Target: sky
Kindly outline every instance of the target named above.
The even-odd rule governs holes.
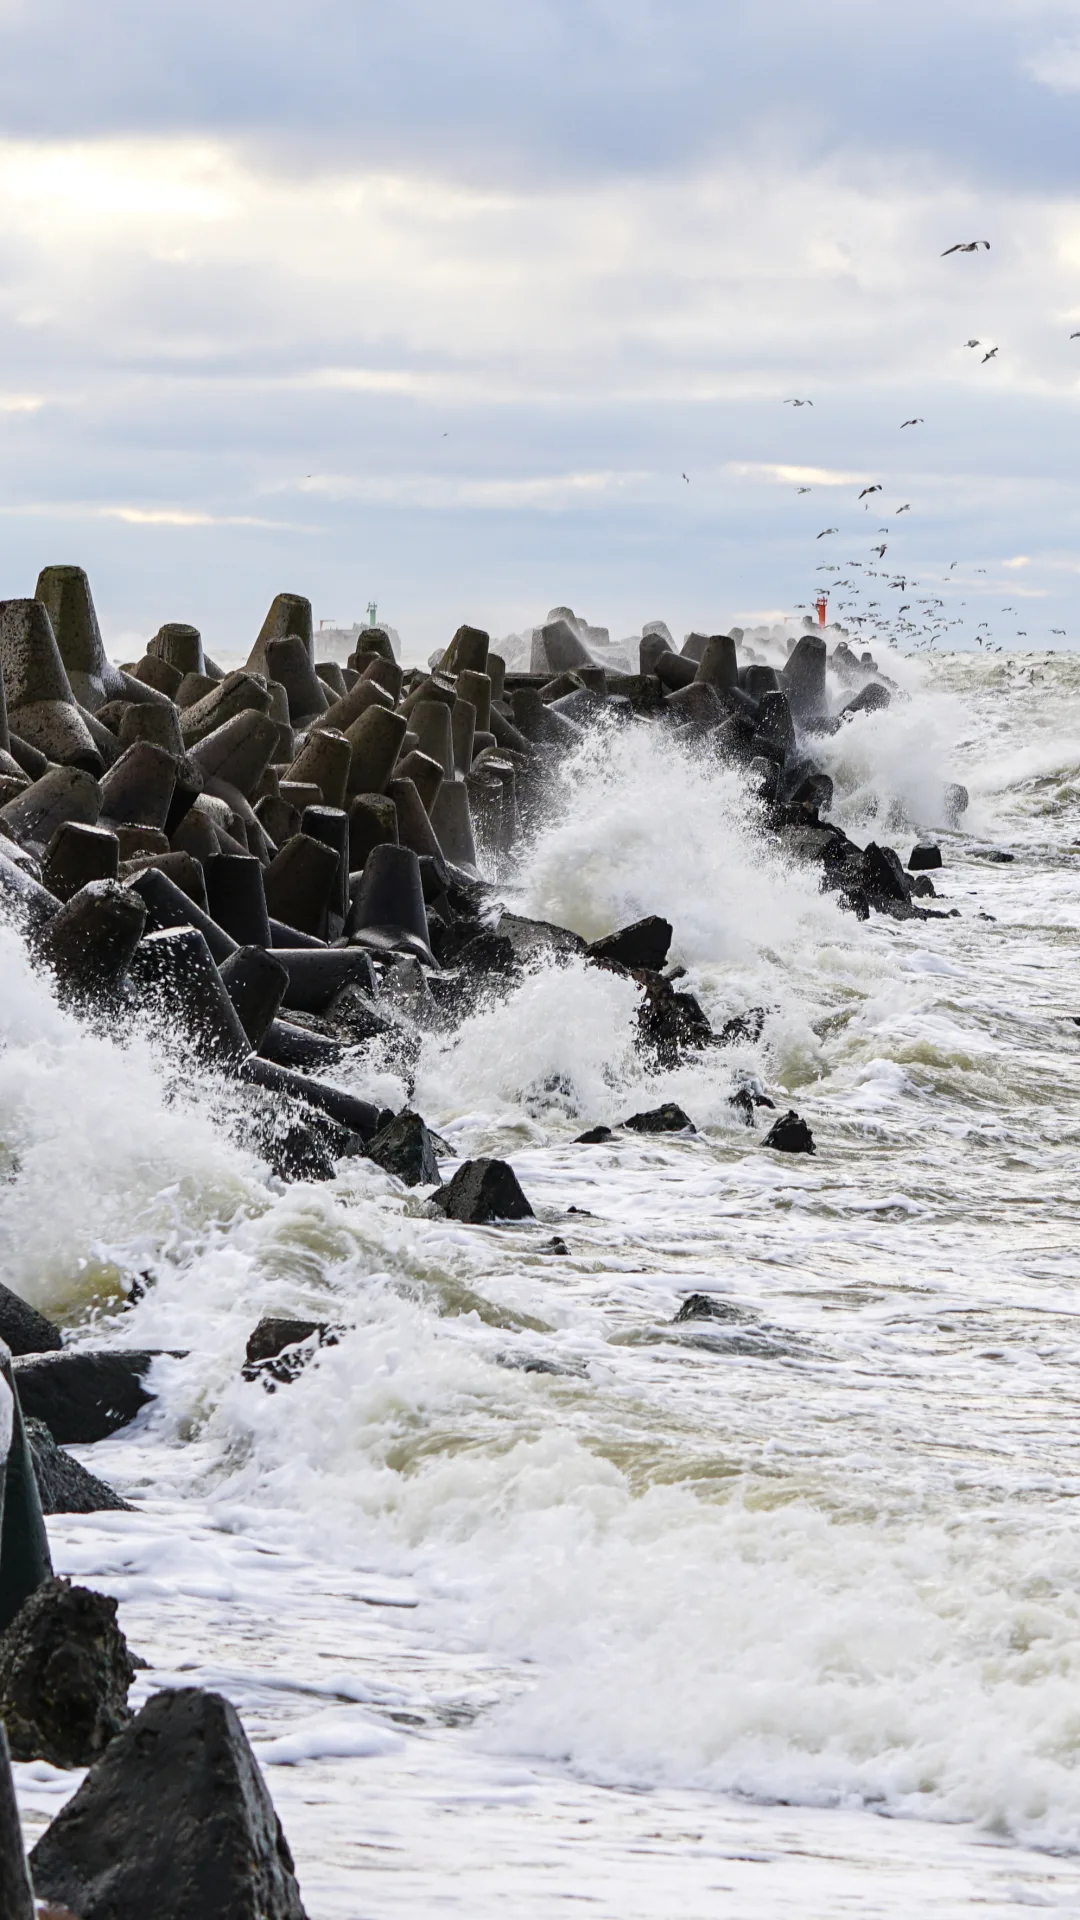
[[[373,602],[419,659],[467,620],[497,635],[533,624],[561,602],[620,637],[663,617],[676,635],[802,611],[822,584],[873,566],[882,608],[941,598],[941,644],[1080,645],[1080,231],[1080,3],[815,0],[289,0],[0,0],[0,578],[3,595],[29,594],[42,564],[75,560],[88,568],[110,651],[130,659],[164,619],[194,621],[218,655],[245,653],[276,590],[308,594],[317,620],[351,623]],[[979,238],[991,248],[942,256],[947,246]]]

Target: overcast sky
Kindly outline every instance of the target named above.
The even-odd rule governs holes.
[[[807,604],[827,559],[861,560],[884,539],[890,568],[946,595],[950,612],[1022,646],[1080,639],[1080,337],[1080,5],[1024,0],[513,0],[94,0],[0,0],[0,592],[29,593],[42,563],[75,560],[88,566],[112,650],[130,654],[165,618],[194,620],[218,651],[246,649],[274,590],[308,593],[318,619],[357,620],[372,599],[419,656],[466,619],[505,633],[564,601],[621,635],[663,616],[678,635]],[[941,257],[944,247],[988,237],[991,251]]]

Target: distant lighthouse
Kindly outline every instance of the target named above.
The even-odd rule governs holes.
[[[827,613],[827,593],[821,591],[814,602],[817,614],[819,626],[823,627],[826,625]]]

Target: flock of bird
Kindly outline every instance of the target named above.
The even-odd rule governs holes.
[[[898,591],[902,597],[925,583],[893,570],[880,569],[865,561],[847,560],[844,573],[833,563],[823,563],[816,570],[835,574],[827,590],[835,595],[840,591],[859,595],[853,600],[833,599],[832,617],[873,637],[902,642],[913,650],[932,649],[954,628],[967,626],[963,615],[947,616],[945,601],[933,593],[902,600],[894,614],[885,613],[880,600],[865,597],[865,588],[873,581],[885,582],[887,591]],[[989,621],[982,620],[972,637],[983,652],[1002,652],[1004,648],[989,631]],[[989,240],[971,240],[946,247],[940,257],[990,251]],[[868,512],[872,496],[884,492],[881,482],[864,486],[857,498]],[[880,563],[888,550],[887,539],[869,548],[870,555]],[[812,398],[790,397],[782,402],[795,408],[814,407]],[[923,416],[913,416],[900,422],[900,431],[925,424]],[[994,344],[982,352],[982,366],[996,359],[1000,348]],[[817,541],[837,536],[839,528],[829,525],[816,535]],[[979,350],[985,343],[976,337],[963,342],[968,350]],[[893,517],[912,511],[911,501],[894,508]],[[947,584],[959,563],[954,560],[940,584]],[[798,495],[812,492],[811,485],[801,484],[795,488]],[[863,576],[857,581],[845,576],[848,569]],[[1064,628],[1050,630],[1056,637],[1066,637]],[[1026,630],[1016,629],[1016,638],[1028,638]],[[1004,606],[1000,612],[1015,615],[1016,609]],[[975,574],[986,574],[986,568],[975,568]],[[888,525],[877,530],[888,536]],[[1080,329],[1069,338],[1080,339]]]

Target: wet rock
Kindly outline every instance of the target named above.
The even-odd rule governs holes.
[[[808,1125],[794,1110],[789,1110],[778,1118],[762,1141],[763,1146],[787,1153],[814,1153],[816,1149],[812,1134]]]
[[[697,1292],[690,1295],[684,1300],[673,1318],[672,1324],[680,1324],[696,1320],[741,1321],[746,1318],[745,1313],[727,1301],[714,1296]]]
[[[742,1086],[735,1090],[729,1099],[729,1103],[746,1126],[751,1127],[755,1124],[755,1103],[749,1088]]]
[[[963,814],[967,811],[969,804],[969,792],[961,783],[951,783],[946,786],[943,798],[943,813],[946,824],[955,826]]]
[[[767,1011],[764,1007],[756,1006],[747,1009],[745,1013],[734,1016],[724,1023],[716,1035],[716,1043],[721,1046],[729,1046],[744,1043],[755,1043],[761,1038]]]
[[[340,1332],[326,1323],[279,1316],[263,1316],[248,1340],[242,1376],[248,1381],[259,1379],[270,1388],[277,1384],[289,1384],[297,1377],[319,1346],[336,1346]]]
[[[114,1740],[32,1851],[31,1866],[38,1895],[66,1904],[83,1920],[306,1920],[286,1839],[236,1712],[222,1696],[192,1688],[158,1692]]]
[[[42,1421],[58,1444],[86,1444],[106,1437],[129,1423],[155,1397],[143,1382],[157,1353],[149,1350],[69,1351],[24,1356],[13,1360],[14,1375],[25,1416]]]
[[[637,1036],[639,1046],[665,1068],[677,1066],[685,1051],[695,1051],[712,1045],[715,1037],[707,1017],[694,995],[677,991],[670,981],[659,974],[643,972],[637,975],[643,985],[643,998],[637,1014]]]
[[[935,843],[926,843],[920,842],[915,845],[910,854],[907,865],[910,872],[916,872],[941,869],[943,863],[940,846]]]
[[[62,1336],[55,1325],[6,1286],[0,1283],[0,1338],[8,1347],[12,1355],[23,1355],[61,1350],[63,1346]]]
[[[6,1920],[33,1920],[40,1911],[41,1920],[76,1920],[70,1913],[62,1914],[59,1909],[36,1908],[25,1854],[7,1741],[2,1724],[0,1724],[0,1912]]]
[[[665,966],[673,934],[672,924],[660,916],[650,915],[618,931],[592,942],[586,950],[591,958],[613,961],[630,969],[643,968],[659,972]]]
[[[936,898],[936,889],[928,874],[922,873],[916,875],[911,885],[911,897],[926,898]]]
[[[639,1133],[654,1134],[669,1132],[697,1132],[688,1115],[675,1103],[667,1102],[653,1109],[635,1113],[622,1124],[628,1129]]]
[[[891,911],[898,905],[902,907],[910,905],[911,885],[897,855],[893,849],[870,842],[863,852],[863,883],[869,903],[880,911]]]
[[[368,1158],[410,1186],[442,1186],[432,1135],[419,1114],[406,1110],[399,1114],[368,1143],[365,1150]]]
[[[135,1510],[113,1488],[90,1472],[55,1443],[47,1427],[39,1420],[27,1417],[25,1426],[43,1514],[80,1513]]]
[[[613,1129],[605,1125],[597,1125],[587,1130],[575,1138],[575,1144],[598,1144],[611,1140],[614,1136]]]
[[[523,1192],[511,1167],[502,1160],[484,1157],[464,1162],[446,1186],[432,1196],[432,1203],[452,1219],[472,1223],[487,1223],[533,1217],[533,1210]]]
[[[0,1716],[5,1724],[13,1757],[23,1761],[44,1760],[60,1768],[90,1766],[130,1719],[126,1698],[135,1672],[124,1635],[117,1625],[117,1602],[112,1598],[56,1577],[44,1582],[24,1604],[0,1640]]]

